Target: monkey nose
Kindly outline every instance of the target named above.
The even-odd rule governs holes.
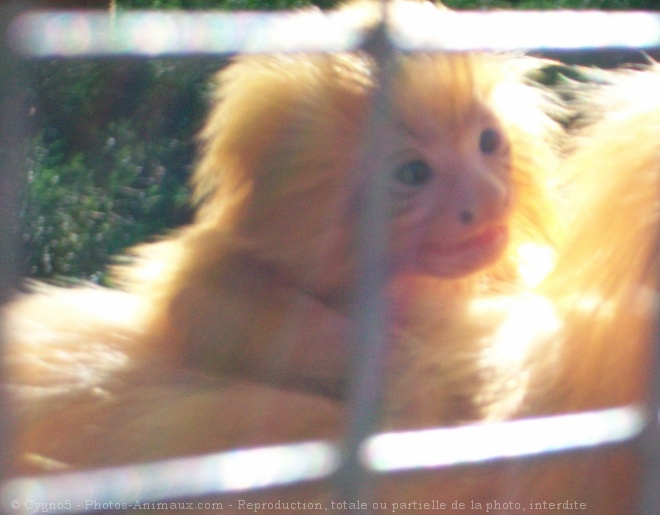
[[[459,223],[464,226],[474,225],[484,221],[498,219],[507,211],[509,200],[509,193],[503,185],[489,185],[489,187],[481,189],[475,193],[464,196],[456,207],[455,214]]]
[[[459,211],[459,219],[462,224],[469,225],[473,223],[475,219],[475,215],[474,214],[471,210],[467,209],[463,209]]]

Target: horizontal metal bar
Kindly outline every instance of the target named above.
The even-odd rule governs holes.
[[[115,16],[97,12],[28,12],[17,18],[10,28],[10,45],[22,55],[34,57],[66,57],[135,55],[139,56],[253,53],[303,51],[339,51],[353,49],[361,42],[360,33],[355,25],[316,10],[308,12],[249,13],[205,12],[123,12]]]
[[[261,13],[253,12],[120,12],[116,16],[95,12],[28,12],[15,19],[9,30],[11,47],[28,57],[139,56],[163,56],[200,54],[219,55],[239,53],[342,51],[354,49],[360,44],[363,25],[357,20],[340,12],[324,13],[318,10],[295,12]],[[660,14],[636,12],[556,11],[496,11],[490,12],[442,11],[432,8],[420,15],[419,10],[397,12],[392,18],[390,35],[395,46],[405,51],[420,50],[473,51],[478,50],[547,50],[660,48]]]
[[[403,50],[450,50],[469,51],[492,50],[546,50],[613,49],[631,48],[648,49],[660,47],[660,14],[643,12],[565,11],[504,11],[482,12],[429,10],[428,16],[419,16],[409,19],[402,15],[392,19],[396,24],[391,32],[394,44]]]
[[[33,513],[36,505],[53,507],[53,512],[72,513],[84,511],[89,502],[127,504],[140,500],[150,502],[251,491],[301,482],[329,478],[339,469],[341,453],[336,445],[325,442],[307,442],[297,444],[237,450],[197,457],[184,458],[112,468],[13,479],[4,484],[0,493],[0,510],[15,506],[13,513]],[[635,406],[600,411],[461,427],[377,434],[366,440],[360,451],[363,464],[368,470],[379,473],[480,463],[501,459],[535,457],[543,454],[569,452],[592,447],[617,444],[635,439],[641,434],[647,419],[644,410]]]
[[[376,434],[364,443],[363,460],[370,469],[380,472],[433,468],[484,462],[502,459],[531,457],[543,454],[572,451],[624,442],[638,437],[646,426],[647,417],[642,409],[634,406],[591,412],[587,412],[513,421],[505,423],[488,423],[452,428],[440,428],[415,431]]]
[[[241,449],[198,457],[180,458],[133,465],[10,480],[2,488],[0,495],[0,510],[4,513],[36,513],[38,506],[50,506],[49,513],[71,513],[94,511],[110,506],[133,505],[138,501],[145,503],[258,490],[266,488],[326,478],[333,474],[339,465],[339,452],[333,445],[321,442],[305,442],[296,444],[248,449]]]

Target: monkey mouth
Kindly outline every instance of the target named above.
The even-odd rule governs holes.
[[[474,251],[487,250],[489,247],[506,238],[508,230],[502,226],[496,226],[485,230],[473,236],[467,238],[455,244],[444,246],[445,245],[433,246],[430,250],[439,255],[449,255],[466,252]]]
[[[458,277],[476,271],[493,263],[502,255],[508,241],[508,229],[504,226],[493,226],[454,244],[446,245],[438,245],[431,243],[423,247],[419,257],[418,266],[428,273],[443,277]]]

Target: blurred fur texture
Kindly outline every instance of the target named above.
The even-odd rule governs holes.
[[[154,459],[302,439],[341,437],[353,322],[357,238],[355,230],[365,179],[356,168],[379,72],[369,57],[359,54],[239,57],[218,75],[216,97],[202,137],[202,153],[192,182],[199,209],[195,222],[165,240],[136,249],[134,264],[116,270],[122,290],[42,288],[11,303],[6,310],[8,390],[17,408],[15,473],[63,470]],[[392,169],[383,171],[404,181],[390,191],[391,270],[387,385],[382,428],[407,428],[494,421],[643,402],[649,358],[648,342],[655,299],[660,141],[659,71],[616,73],[607,85],[585,96],[609,110],[586,128],[568,159],[558,155],[564,134],[555,120],[565,109],[552,94],[525,78],[540,64],[531,59],[499,55],[413,54],[400,57],[392,94],[391,137]],[[634,506],[635,457],[620,449],[522,464],[505,463],[379,480],[384,501],[450,499],[530,502],[572,499],[587,503],[589,513],[625,513]],[[436,240],[469,241],[480,227],[490,228],[490,217],[508,228],[507,244],[490,259],[453,275],[443,268],[449,251]],[[437,8],[407,1],[393,8],[413,20]],[[278,498],[329,495],[324,485],[277,493]],[[426,196],[426,175],[417,175],[424,159],[442,187]],[[356,4],[343,11],[359,20],[372,17],[370,4]],[[429,265],[417,258],[427,246],[438,250],[439,261]],[[458,220],[467,209],[471,219]]]

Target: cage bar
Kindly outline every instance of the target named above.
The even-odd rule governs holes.
[[[320,12],[246,13],[121,12],[114,16],[98,12],[51,12],[39,11],[26,13],[13,20],[9,29],[9,43],[14,50],[26,57],[56,57],[224,55],[242,53],[286,52],[328,52],[356,49],[362,41],[362,27],[338,13],[326,14]],[[444,51],[499,51],[514,50],[555,51],[590,50],[597,52],[608,50],[656,50],[660,48],[660,14],[647,12],[504,11],[484,12],[439,12],[432,10],[423,24],[409,25],[404,15],[393,20],[389,28],[393,45],[403,51],[425,50]]]
[[[19,198],[23,182],[21,178],[24,162],[21,151],[21,139],[24,133],[23,118],[21,111],[22,102],[18,101],[20,88],[21,75],[20,58],[8,48],[7,34],[11,20],[15,18],[19,12],[19,5],[14,2],[5,2],[0,7],[0,309],[10,297],[18,282],[17,269],[17,260],[19,240],[17,231]],[[8,407],[4,389],[0,389],[0,466],[0,482],[6,478],[6,472],[12,440],[11,436],[12,414]],[[0,320],[0,357],[4,348],[2,323]],[[0,360],[0,383],[4,378],[4,363]]]

